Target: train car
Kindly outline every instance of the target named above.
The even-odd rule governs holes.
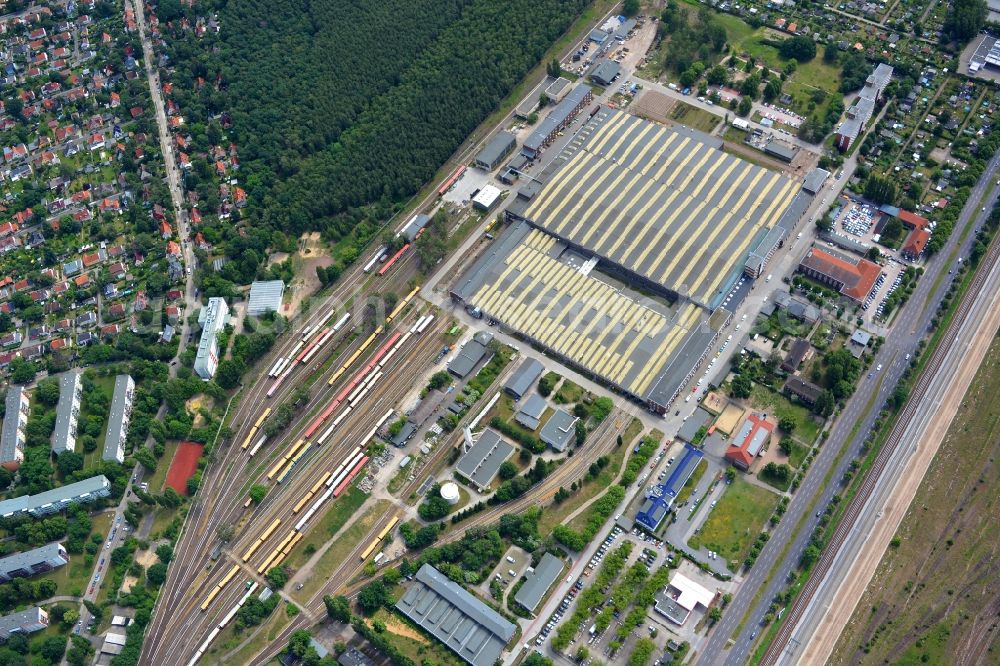
[[[218,585],[221,588],[228,584],[238,572],[240,568],[238,565],[234,565],[232,568]]]
[[[251,443],[258,430],[258,426],[253,426],[249,432],[242,445],[242,450],[247,450]]]
[[[373,256],[363,268],[363,272],[366,274],[370,273],[378,262],[386,255],[387,248],[386,246],[382,246],[378,248]]]
[[[273,408],[267,407],[264,411],[260,416],[255,423],[254,428],[260,428],[271,413]]]
[[[333,490],[333,497],[338,497],[349,485],[369,460],[368,456],[363,456],[356,465],[338,486]]]
[[[267,439],[267,433],[261,433],[255,444],[251,448],[248,455],[248,460],[253,458],[253,456],[257,454]]]
[[[245,509],[250,507],[252,503],[252,499],[249,498],[244,502],[243,507]]]
[[[267,540],[274,532],[281,523],[281,518],[275,518],[275,519],[268,528],[261,536],[259,540],[263,542]]]
[[[264,542],[259,539],[252,544],[242,557],[242,560],[245,564],[253,556],[262,544]]]
[[[304,342],[308,339],[313,332],[317,326],[315,325],[307,325],[303,330],[301,336],[301,341]]]
[[[428,327],[432,323],[435,318],[435,315],[427,315],[424,321],[417,329],[416,334],[422,334]]]
[[[333,329],[335,332],[340,330],[344,325],[350,319],[351,315],[350,313],[346,313],[334,324]]]
[[[390,258],[384,263],[377,273],[379,277],[385,276],[389,271],[409,248],[411,246],[407,243]]]
[[[464,173],[466,169],[466,165],[460,165],[442,184],[437,191],[438,196],[441,197],[453,186]]]
[[[221,591],[221,588],[215,587],[209,594],[201,605],[200,610],[203,612],[207,611],[207,610],[211,604]]]
[[[362,553],[360,557],[360,561],[365,561],[379,545],[380,541],[377,537],[368,545]]]
[[[287,462],[287,457],[281,457],[278,461],[269,471],[266,477],[269,481],[273,480],[275,476],[279,474]]]
[[[273,364],[270,368],[267,374],[268,377],[275,377],[278,371],[278,368],[283,358],[278,358]]]
[[[387,525],[386,527],[381,530],[378,536],[379,541],[385,538],[391,531],[399,521],[398,517],[393,517]]]
[[[402,312],[419,290],[420,286],[417,286],[405,297],[397,305],[386,319],[387,323],[391,322]]]

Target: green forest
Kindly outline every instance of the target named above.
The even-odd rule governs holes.
[[[254,233],[320,230],[331,243],[347,237],[366,241],[386,219],[425,184],[464,140],[500,103],[587,5],[587,0],[355,0],[215,0],[222,31],[199,38],[178,33],[168,46],[179,90],[199,78],[218,83],[187,94],[180,101],[191,123],[207,123],[222,113],[240,148],[242,185],[251,204],[243,212]]]

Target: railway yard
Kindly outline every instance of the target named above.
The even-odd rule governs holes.
[[[915,538],[913,498],[961,399],[936,399],[974,375],[963,350],[984,354],[995,329],[1000,245],[991,235],[998,213],[1000,154],[985,164],[937,254],[883,252],[859,242],[826,252],[822,224],[836,201],[855,201],[837,228],[867,242],[885,209],[861,197],[858,153],[813,169],[776,169],[725,149],[731,114],[683,86],[656,86],[660,97],[698,110],[707,131],[649,120],[627,108],[643,92],[634,68],[652,43],[655,19],[619,17],[611,5],[592,30],[559,47],[579,65],[580,82],[549,72],[521,103],[474,135],[439,175],[336,271],[316,266],[317,292],[286,299],[255,320],[234,296],[234,316],[198,348],[222,340],[219,357],[231,356],[229,336],[274,324],[272,345],[215,395],[213,431],[187,498],[176,493],[171,533],[159,525],[161,496],[149,500],[144,533],[122,538],[163,561],[161,586],[141,642],[140,664],[274,664],[308,633],[313,650],[355,655],[356,666],[436,664],[563,666],[700,664],[862,662],[872,645],[890,656],[917,654],[909,633],[880,646],[876,618],[900,616],[899,600],[865,591],[868,579],[900,579],[881,558],[898,526]],[[117,512],[154,491],[134,473]],[[129,612],[123,587],[106,593],[106,605]],[[151,567],[137,560],[129,574],[145,586]],[[881,318],[881,304],[898,287],[907,293]],[[921,466],[906,465],[910,442],[929,459]],[[961,648],[983,664],[983,646]]]

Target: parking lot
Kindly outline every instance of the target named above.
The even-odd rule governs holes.
[[[899,285],[903,271],[906,269],[906,265],[894,258],[890,258],[882,267],[882,271],[876,283],[872,293],[862,304],[863,318],[866,324],[870,325],[871,329],[885,329],[885,323],[882,319],[884,301]]]

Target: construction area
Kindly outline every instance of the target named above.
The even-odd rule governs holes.
[[[505,212],[509,227],[454,285],[450,296],[474,314],[496,322],[663,414],[736,307],[725,298],[743,276],[756,277],[812,201],[812,195],[791,179],[722,152],[722,141],[686,127],[671,128],[604,107],[600,107],[538,178],[520,188]]]

